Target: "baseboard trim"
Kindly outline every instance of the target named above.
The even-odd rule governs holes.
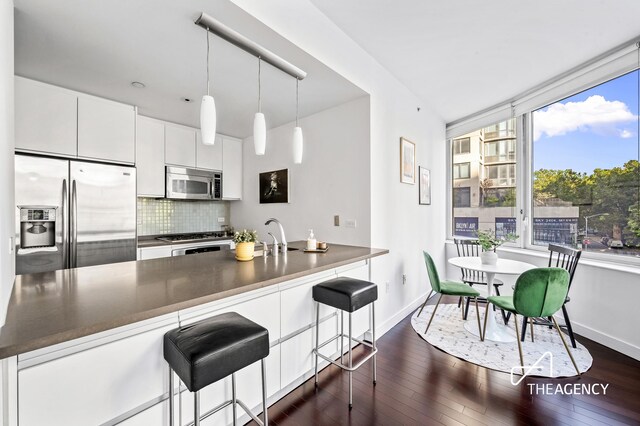
[[[379,338],[383,335],[390,330],[401,321],[408,315],[417,309],[423,304],[428,293],[424,293],[404,308],[399,312],[394,315],[383,323],[376,327],[377,338]],[[430,297],[432,298],[436,293],[435,293]]]
[[[571,322],[573,330],[576,334],[580,335],[621,353],[637,360],[640,360],[640,347],[634,345],[612,337],[592,328],[573,321]]]

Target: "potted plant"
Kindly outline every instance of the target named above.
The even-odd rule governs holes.
[[[481,261],[482,264],[495,265],[497,261],[498,257],[496,250],[497,248],[506,242],[512,242],[517,240],[518,235],[511,233],[506,234],[504,237],[497,238],[494,232],[490,230],[483,231],[481,230],[477,232],[478,241],[483,250],[480,255]]]
[[[254,251],[255,243],[258,238],[256,230],[250,231],[243,229],[244,230],[235,232],[233,240],[236,245],[236,259],[240,261],[248,261],[254,259]]]

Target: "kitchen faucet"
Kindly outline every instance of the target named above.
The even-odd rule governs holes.
[[[269,225],[272,222],[277,224],[279,228],[280,232],[281,246],[281,251],[284,253],[288,252],[287,251],[287,242],[285,236],[284,230],[281,223],[275,218],[269,218],[265,223],[265,225]]]

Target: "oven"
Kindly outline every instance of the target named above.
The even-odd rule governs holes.
[[[166,190],[165,195],[167,199],[192,200],[220,200],[222,197],[222,173],[212,171],[166,166]]]
[[[220,251],[227,250],[231,250],[235,248],[235,245],[232,240],[222,240],[218,241],[212,241],[197,243],[188,243],[174,246],[172,250],[172,256],[177,256]]]

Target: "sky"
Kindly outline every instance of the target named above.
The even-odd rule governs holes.
[[[534,112],[533,121],[534,140],[533,145],[534,170],[544,169],[572,169],[576,171],[590,173],[596,168],[606,169],[621,165],[630,160],[639,158],[638,145],[638,70],[632,72],[565,99]]]

